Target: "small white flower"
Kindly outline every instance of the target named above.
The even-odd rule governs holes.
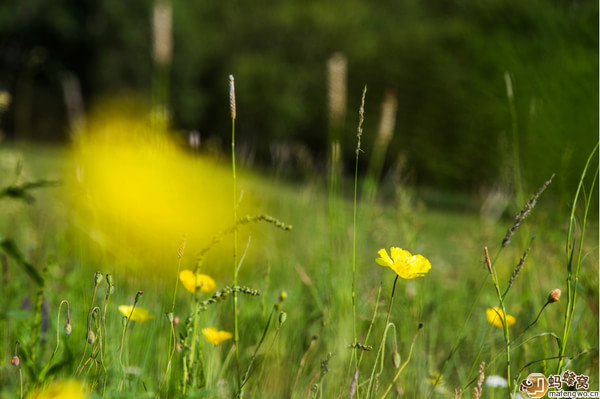
[[[506,387],[508,386],[507,381],[506,379],[500,376],[496,375],[491,375],[486,378],[485,383],[486,386],[494,388],[501,387],[501,388]]]

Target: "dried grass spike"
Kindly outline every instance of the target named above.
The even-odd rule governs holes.
[[[235,91],[234,80],[234,76],[230,74],[229,77],[229,81],[230,91],[229,95],[230,99],[230,104],[231,116],[232,120],[236,120],[236,108]]]
[[[522,210],[516,215],[513,225],[507,232],[505,237],[502,242],[502,248],[505,248],[510,242],[514,233],[517,231],[523,221],[531,212],[531,211],[535,206],[539,197],[547,187],[552,181],[555,175],[553,174],[540,188],[531,198],[524,206]]]

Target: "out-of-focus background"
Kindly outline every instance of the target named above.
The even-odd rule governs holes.
[[[240,151],[245,160],[261,167],[274,166],[295,177],[323,169],[326,162],[329,120],[327,64],[337,54],[347,65],[347,106],[343,106],[342,125],[346,134],[341,146],[346,170],[352,170],[358,103],[363,85],[368,84],[363,158],[368,166],[383,101],[388,94],[397,100],[394,134],[384,160],[384,172],[399,162],[407,162],[414,184],[473,192],[502,180],[515,145],[505,79],[507,73],[512,82],[520,159],[524,181],[536,187],[553,173],[561,173],[557,182],[563,189],[573,188],[579,172],[575,166],[598,137],[598,3],[594,1],[427,1],[261,2],[175,1],[169,5],[171,20],[147,0],[82,1],[7,0],[0,3],[0,90],[10,95],[11,103],[4,107],[0,124],[3,139],[67,143],[73,121],[104,97],[135,96],[150,103],[157,90],[151,82],[164,78],[170,125],[187,140],[188,132],[198,131],[202,148],[219,151],[229,148],[229,133],[227,75],[236,75]],[[153,22],[162,18],[173,38],[167,39],[165,61],[157,63]]]

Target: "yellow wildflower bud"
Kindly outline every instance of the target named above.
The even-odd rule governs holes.
[[[561,290],[557,288],[550,292],[550,293],[547,300],[548,303],[558,302],[560,298],[561,294]]]

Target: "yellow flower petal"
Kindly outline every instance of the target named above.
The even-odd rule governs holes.
[[[214,280],[210,276],[202,274],[197,274],[196,279],[196,286],[200,288],[201,292],[208,292],[212,291],[216,288],[216,284]]]
[[[134,310],[132,305],[120,305],[118,308],[120,313],[129,318],[133,321],[144,322],[153,319],[155,316],[150,314],[148,309],[143,308],[136,306]],[[133,314],[131,313],[133,309]]]
[[[183,285],[189,292],[194,293],[197,287],[200,287],[200,292],[208,292],[212,291],[216,288],[216,284],[214,280],[210,276],[202,274],[197,274],[195,277],[194,274],[191,270],[184,270],[180,272],[179,278]]]
[[[377,252],[380,256],[380,258],[377,258],[376,261],[379,264],[383,266],[391,267],[393,263],[392,259],[390,258],[385,249],[381,249]]]
[[[232,333],[225,331],[218,330],[213,327],[203,328],[202,332],[207,341],[211,342],[215,345],[218,345],[225,341],[229,340],[233,337]]]
[[[394,262],[403,262],[410,258],[411,256],[410,252],[407,251],[397,247],[391,247],[391,258],[392,258]]]
[[[516,320],[512,315],[506,315],[506,319],[501,309],[496,307],[486,309],[486,316],[489,323],[495,326],[503,328],[503,323],[505,320],[508,326],[515,324]]]
[[[431,265],[427,258],[421,255],[411,255],[410,252],[398,247],[391,247],[391,259],[387,254],[386,249],[381,249],[378,253],[381,257],[376,259],[376,262],[381,265],[390,267],[393,270],[401,277],[405,279],[410,279],[423,276],[431,269]]]

